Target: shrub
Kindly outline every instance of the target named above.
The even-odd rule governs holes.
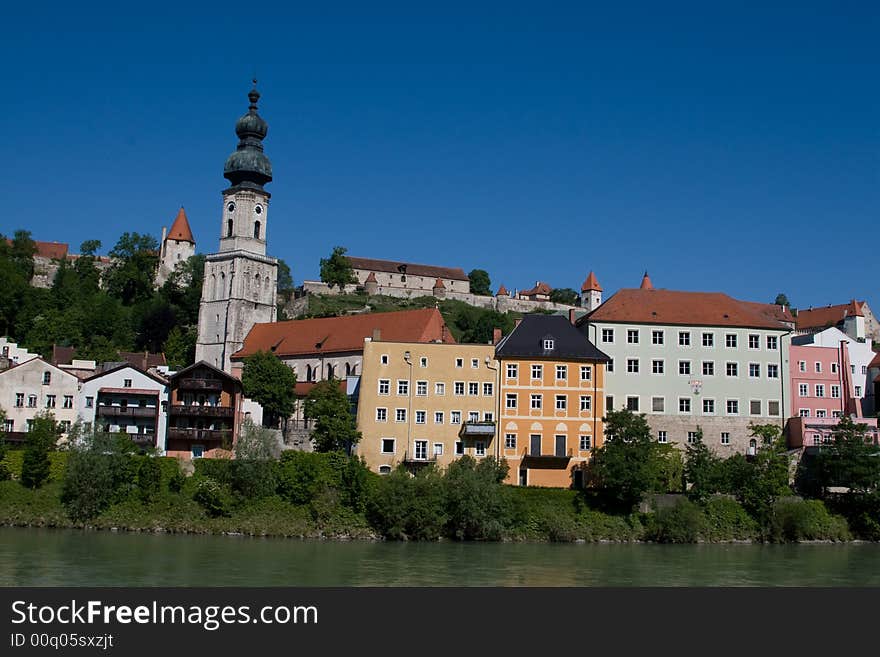
[[[53,448],[60,433],[52,415],[38,415],[34,419],[33,427],[27,432],[26,443],[21,472],[21,482],[26,488],[35,489],[43,485],[48,479],[50,475],[51,463],[49,457],[49,451]]]
[[[505,461],[497,461],[493,458],[484,458],[478,462],[470,456],[465,456],[450,464],[443,480],[445,490],[447,522],[447,531],[449,535],[460,540],[497,540],[501,538],[503,530],[512,521],[512,505],[507,491],[501,484],[508,472],[508,467]]]
[[[707,521],[707,539],[714,541],[751,540],[758,536],[758,526],[755,521],[736,500],[726,497],[712,497],[706,504],[704,510]]]
[[[434,467],[429,466],[421,469],[412,477],[402,466],[376,482],[374,491],[367,504],[368,517],[374,528],[386,538],[394,540],[435,540],[443,534],[447,518],[444,510],[445,502],[443,478]]]
[[[168,478],[168,490],[173,493],[180,493],[182,490],[186,482],[186,477],[179,468]]]
[[[201,459],[193,459],[194,473],[199,479],[206,478],[211,479],[222,486],[230,486],[232,482],[232,461],[227,459],[199,458]]]
[[[698,542],[707,532],[708,525],[706,517],[700,507],[686,498],[682,498],[675,505],[658,510],[649,516],[644,536],[649,540],[665,543],[691,543]]]
[[[248,459],[250,460],[235,460],[230,463],[230,479],[231,487],[234,492],[247,499],[261,499],[275,494],[278,481],[277,473],[278,465],[276,461]]]
[[[133,486],[134,476],[134,461],[129,454],[119,452],[112,438],[104,438],[98,437],[70,451],[62,485],[61,500],[69,517],[76,522],[85,522],[97,517],[112,504],[129,496]]]
[[[203,478],[197,483],[193,498],[205,511],[211,517],[218,517],[230,515],[229,507],[230,507],[229,501],[220,484],[211,478]]]
[[[281,496],[294,504],[307,504],[315,498],[323,486],[332,485],[333,481],[332,470],[328,467],[327,458],[324,454],[293,451],[286,451],[281,456],[278,490]]]
[[[149,502],[159,493],[161,484],[161,467],[155,458],[149,457],[143,457],[137,471],[137,487],[140,497],[143,502]]]
[[[850,537],[848,527],[844,518],[831,515],[821,501],[784,498],[774,504],[768,529],[771,540],[778,542],[797,542],[805,540],[846,540]]]

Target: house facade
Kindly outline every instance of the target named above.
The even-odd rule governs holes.
[[[412,292],[412,296],[432,295],[439,281],[444,291],[466,294],[470,294],[470,280],[461,268],[437,266],[357,257],[346,256],[357,279],[357,285],[366,288],[368,294],[386,294],[391,290]]]
[[[360,377],[357,423],[363,437],[355,449],[373,471],[387,475],[400,463],[412,469],[428,463],[443,467],[465,454],[480,458],[494,454],[497,405],[497,366],[494,360],[494,346],[475,344],[396,342],[366,338],[363,344],[363,370]]]
[[[720,293],[700,293],[654,289],[646,275],[640,289],[622,289],[578,322],[581,329],[610,359],[607,369],[605,405],[608,410],[626,408],[645,415],[658,441],[686,445],[702,429],[704,443],[720,455],[753,451],[757,445],[748,428],[750,423],[772,423],[783,427],[790,404],[789,349],[791,320],[781,307],[740,301]]]
[[[0,372],[0,405],[6,413],[5,430],[11,442],[23,440],[23,434],[29,431],[37,414],[45,412],[51,412],[61,427],[62,437],[66,436],[77,417],[77,400],[79,388],[79,380],[74,376],[36,356]]]
[[[594,450],[602,445],[606,355],[596,347],[562,315],[526,315],[508,336],[499,341],[495,353],[500,375],[498,433],[495,454],[506,459],[510,467],[507,482],[513,484],[550,487],[582,487],[584,469]]]
[[[161,454],[165,449],[165,445],[168,393],[168,383],[163,379],[127,364],[123,364],[94,375],[84,380],[79,390],[78,417],[87,433],[93,428],[98,431],[116,433],[125,432],[137,446],[144,449],[157,449]]]
[[[242,403],[242,388],[241,381],[206,362],[201,361],[169,376],[168,413],[168,425],[165,455],[187,459],[206,457],[228,457],[238,436]]]
[[[793,343],[790,350],[791,372],[791,405],[789,411],[789,417],[838,418],[845,412],[845,397],[853,393],[847,389],[842,372],[840,347],[826,347],[814,345],[798,345]]]

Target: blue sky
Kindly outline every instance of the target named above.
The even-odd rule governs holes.
[[[223,161],[235,147],[234,122],[246,109],[249,81],[256,70],[263,96],[259,108],[271,128],[264,146],[275,167],[268,226],[269,252],[289,262],[296,282],[318,277],[318,260],[339,244],[355,255],[488,270],[494,286],[526,288],[540,278],[556,287],[578,287],[592,268],[607,292],[637,286],[646,268],[658,288],[717,291],[766,302],[783,290],[797,307],[877,297],[876,239],[880,205],[879,3],[874,2],[772,3],[455,3],[217,3],[196,7],[160,2],[135,6],[17,3],[4,10],[3,75],[6,96],[0,166],[5,194],[1,232],[27,227],[37,239],[70,242],[101,238],[107,251],[123,230],[158,234],[184,204],[202,253],[218,248]]]

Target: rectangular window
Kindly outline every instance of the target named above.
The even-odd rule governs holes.
[[[690,332],[686,331],[679,331],[679,346],[691,346],[691,336]]]
[[[639,359],[627,359],[627,373],[639,373]]]
[[[463,368],[463,362],[464,362],[463,358],[458,357],[460,358],[455,358],[455,367],[458,368]]]
[[[703,361],[702,366],[702,372],[703,376],[714,376],[715,372],[714,367],[714,361]]]
[[[652,373],[660,375],[664,374],[665,368],[665,361],[658,359],[654,359],[656,360],[652,360]]]
[[[483,395],[486,396],[493,396],[493,383],[489,382],[484,382],[483,385]]]
[[[725,334],[725,346],[728,348],[737,348],[737,334]]]
[[[14,431],[14,420],[8,418],[4,420],[4,430],[6,433],[10,433]]]
[[[606,411],[612,411],[614,408],[614,399],[613,395],[606,395],[605,400],[605,405]]]
[[[389,357],[387,354],[383,354],[382,356],[381,354],[381,365],[388,365],[389,361]]]
[[[44,372],[42,381],[43,385],[50,385],[51,381],[51,372],[45,371],[47,372]]]
[[[479,359],[475,358],[471,359],[471,366],[474,370],[479,368]]]
[[[579,447],[580,451],[587,451],[591,449],[591,437],[588,435],[579,435]]]
[[[627,396],[626,407],[629,410],[633,412],[639,412],[639,396]]]
[[[28,398],[28,404],[27,404],[29,408],[36,408],[37,404],[37,396],[35,395],[29,395]]]
[[[530,394],[530,409],[542,409],[542,394]]]
[[[802,360],[798,362],[798,368],[800,372],[806,372],[806,361]]]
[[[680,360],[679,363],[679,375],[691,375],[691,362],[688,360]]]
[[[808,391],[808,384],[804,383],[800,383],[798,387],[798,393],[800,397],[804,397],[808,396],[809,392]]]
[[[425,357],[421,357],[420,360],[420,367],[425,368],[428,366],[428,359]]]
[[[863,375],[867,374],[867,367],[866,365],[862,365],[861,368],[861,372]]]
[[[827,416],[827,411],[824,409],[818,409],[816,412],[816,417],[819,418],[826,418]]]
[[[561,457],[562,456],[566,456],[566,436],[557,434],[555,437],[555,456]]]
[[[762,409],[762,402],[759,400],[750,400],[750,415],[761,415]]]
[[[479,457],[484,457],[486,454],[486,446],[485,442],[481,441],[475,441],[475,455]]]
[[[94,404],[94,397],[88,396],[87,396],[85,400],[85,407],[88,408],[93,408]]]
[[[422,410],[415,410],[415,424],[426,424],[426,411]]]
[[[416,390],[416,396],[427,396],[428,385],[428,381],[417,381]]]
[[[543,370],[542,365],[531,365],[531,376],[532,380],[538,380],[542,379],[542,374]]]
[[[580,381],[590,381],[592,374],[592,366],[580,366]]]
[[[518,364],[509,364],[506,366],[507,378],[516,379],[518,375]]]
[[[614,343],[614,329],[602,329],[601,334],[601,341],[604,343]]]
[[[407,409],[403,408],[396,408],[395,411],[395,422],[406,422],[407,416]]]
[[[405,396],[409,394],[409,380],[398,380],[397,385],[397,395]]]
[[[72,409],[73,407],[73,396],[71,395],[64,395],[63,402],[63,408],[68,409]]]
[[[580,411],[591,411],[591,397],[587,395],[580,395]]]
[[[443,424],[444,422],[444,412],[442,411],[435,411],[434,416],[434,423],[437,424]]]
[[[428,440],[415,440],[415,449],[414,458],[417,460],[426,460],[427,456]]]
[[[652,330],[652,343],[655,345],[664,345],[664,332],[661,330]]]
[[[476,382],[468,382],[468,394],[471,396],[479,396],[479,384]]]
[[[479,421],[479,412],[477,411],[470,411],[468,414],[468,422],[470,422],[474,423]]]
[[[815,389],[815,396],[820,398],[825,396],[825,388],[824,384],[816,384]]]
[[[757,334],[749,334],[748,339],[748,345],[749,349],[760,349],[760,336]]]
[[[691,413],[691,398],[679,398],[679,412],[684,413]]]
[[[380,379],[378,382],[378,395],[390,395],[390,380],[386,379]]]
[[[842,412],[838,410],[834,410],[833,412],[832,410],[832,417],[837,418],[843,417],[842,416]]]
[[[544,339],[543,342],[543,349],[546,351],[552,351],[555,347],[555,343],[553,339]]]
[[[507,433],[505,436],[505,449],[516,449],[517,443],[517,439],[516,434],[511,433]]]
[[[837,373],[838,371],[838,365],[836,362],[832,362],[830,366],[831,370],[831,373]]]
[[[55,408],[56,406],[56,395],[54,395],[50,394],[46,396],[46,408]]]
[[[822,363],[820,362],[815,362],[815,372],[818,373],[822,373]]]
[[[124,383],[123,387],[127,388],[131,388],[132,386],[132,380],[130,379],[124,379]]]
[[[439,382],[435,384],[435,394],[439,396],[444,396],[445,394],[445,383]]]
[[[841,389],[839,385],[831,385],[830,389],[831,397],[834,398],[840,398],[841,394]]]
[[[610,357],[606,365],[606,372],[611,373],[615,372],[614,371],[614,359]]]
[[[16,393],[16,397],[15,406],[20,408],[24,406],[24,393]]]
[[[443,454],[444,448],[443,443],[434,443],[433,448],[433,452],[434,456],[442,456]]]
[[[455,455],[460,456],[464,454],[464,449],[463,442],[461,441],[456,441],[455,444],[455,450],[454,448]]]
[[[627,331],[627,344],[639,344],[639,330],[629,329]]]
[[[376,422],[387,422],[387,408],[376,407]]]
[[[697,432],[695,431],[688,431],[687,434],[687,443],[689,444],[693,444],[697,442]]]
[[[715,414],[715,399],[703,399],[703,413],[708,415]]]
[[[395,439],[391,438],[382,438],[381,441],[381,453],[386,454],[391,454],[395,452]]]
[[[726,374],[730,377],[734,377],[738,376],[738,363],[732,362],[728,362],[726,365]]]
[[[728,432],[721,432],[720,439],[721,444],[724,445],[729,445],[730,443],[730,433]]]
[[[780,401],[773,401],[768,401],[768,416],[780,416]]]
[[[749,378],[760,378],[760,364],[756,363],[749,363]]]
[[[702,333],[702,346],[709,348],[714,347],[714,333]]]
[[[555,409],[558,411],[565,411],[567,408],[567,399],[566,395],[555,395]]]
[[[510,409],[517,409],[517,401],[518,397],[516,393],[507,393],[505,396],[505,408]]]
[[[739,415],[739,407],[738,400],[727,400],[726,406],[728,415]]]
[[[665,397],[652,397],[652,411],[656,413],[665,413]]]
[[[767,377],[770,379],[778,379],[779,375],[778,365],[774,364],[767,364]]]
[[[810,417],[810,413],[809,409],[799,409],[799,417]]]
[[[459,396],[463,396],[465,393],[465,383],[457,380],[454,384],[454,395]]]
[[[767,336],[766,340],[767,350],[778,350],[778,336]]]
[[[668,441],[668,436],[667,431],[663,430],[659,430],[661,431],[658,431],[658,438],[657,436],[658,443],[662,444],[666,444]]]
[[[491,412],[484,412],[483,415],[483,421],[486,422],[492,422],[494,419],[494,414]]]
[[[455,425],[461,425],[461,411],[450,411],[450,424]]]
[[[556,369],[556,381],[567,381],[567,365],[557,365],[555,369]]]

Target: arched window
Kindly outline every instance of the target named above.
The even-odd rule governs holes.
[[[334,377],[335,373],[335,368],[333,364],[328,363],[326,367],[326,377],[328,380]]]
[[[225,291],[225,273],[221,272],[218,280],[218,284],[215,291],[215,298],[218,299],[223,298]]]
[[[351,366],[349,363],[346,363],[345,366],[345,372],[346,376],[350,376],[352,375]]]
[[[356,364],[352,365],[351,371],[351,375],[354,376],[358,375],[357,374],[357,364],[355,363]]]
[[[227,220],[227,237],[232,237],[233,233],[233,221],[231,218]]]
[[[255,221],[254,226],[254,238],[259,239],[260,239],[261,224],[260,221]]]
[[[216,300],[217,296],[217,283],[216,276],[215,274],[211,274],[211,288],[214,292],[214,297]]]
[[[306,369],[306,381],[312,381],[313,377],[313,369],[311,365],[309,364]]]

